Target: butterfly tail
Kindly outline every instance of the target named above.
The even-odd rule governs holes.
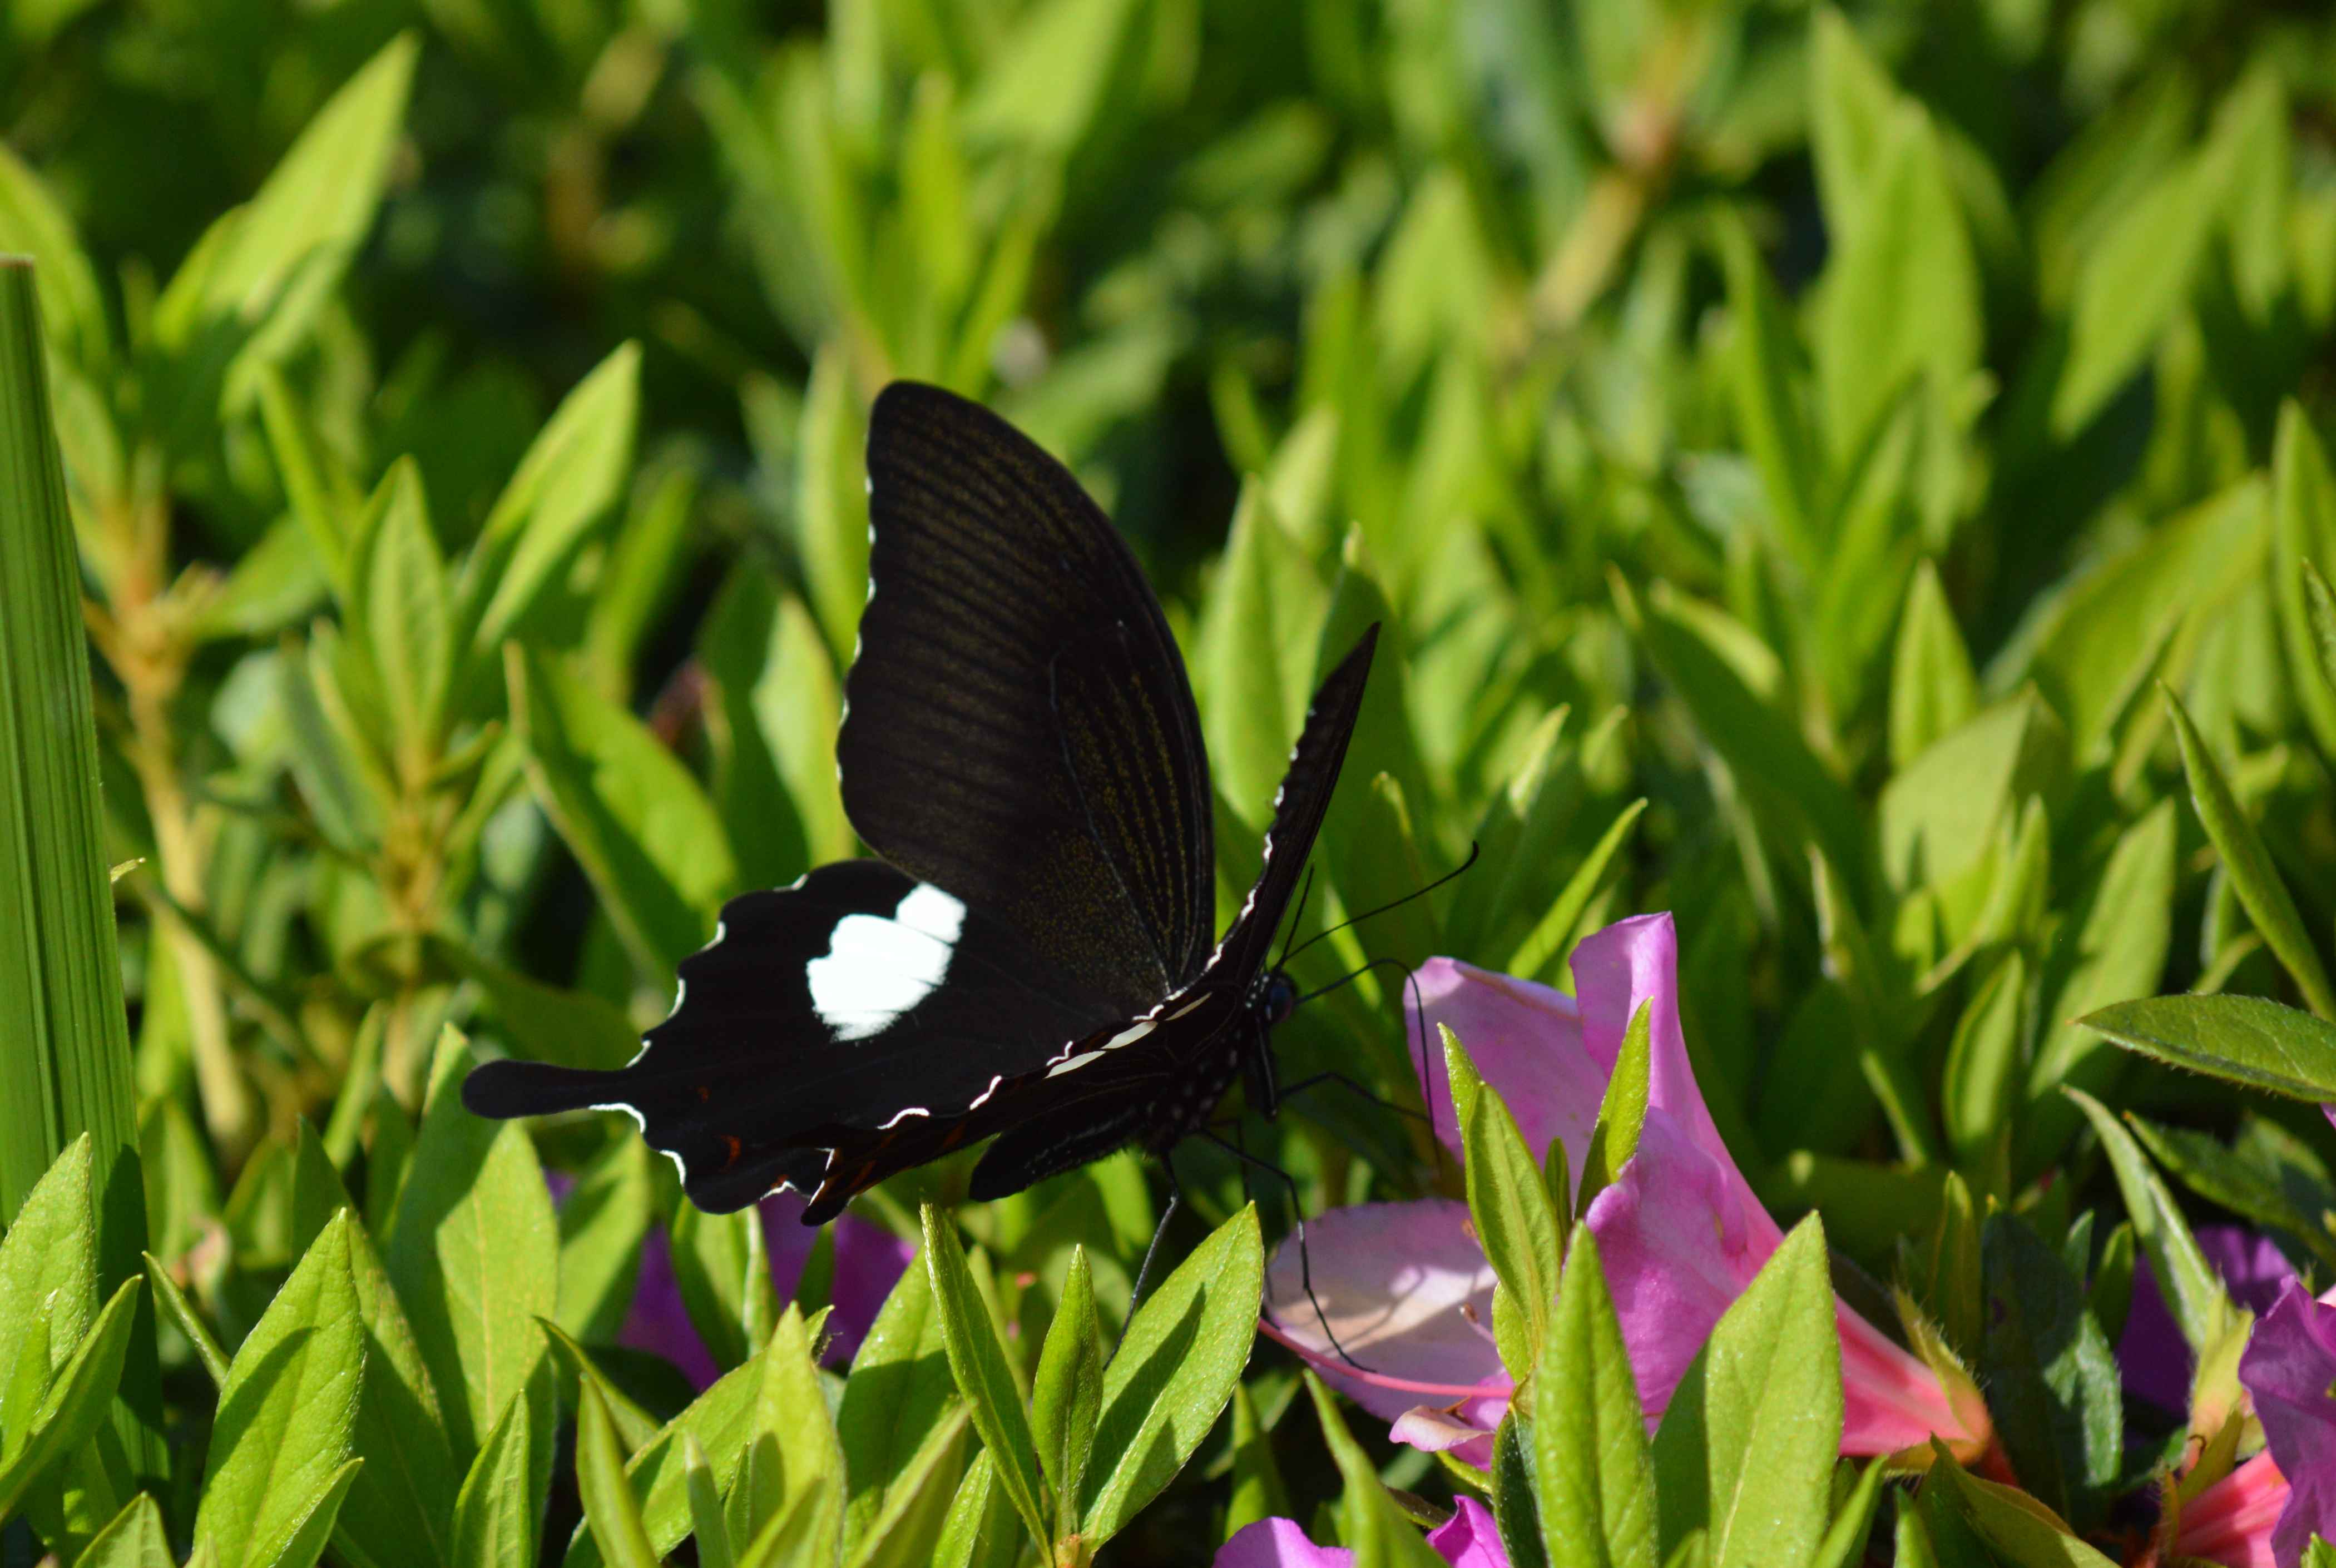
[[[462,1103],[471,1113],[487,1118],[506,1119],[577,1110],[608,1104],[626,1099],[625,1073],[586,1070],[532,1061],[504,1060],[486,1063],[471,1071],[462,1084]]]

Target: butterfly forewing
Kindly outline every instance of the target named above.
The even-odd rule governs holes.
[[[626,1070],[605,1074],[525,1062],[491,1062],[465,1082],[464,1102],[482,1115],[509,1117],[597,1107],[630,1111],[653,1146],[675,1157],[692,1202],[712,1212],[740,1208],[780,1183],[806,1193],[812,1224],[887,1176],[996,1135],[971,1183],[976,1197],[1000,1196],[1133,1141],[1161,1153],[1202,1123],[1269,1028],[1260,983],[1273,938],[1327,810],[1359,708],[1377,631],[1368,632],[1317,692],[1276,804],[1260,875],[1232,926],[1212,950],[1212,826],[1207,764],[1184,668],[1157,602],[1119,536],[1061,466],[994,415],[939,390],[900,382],[879,397],[871,425],[871,586],[837,747],[844,805],[857,831],[884,859],[826,866],[787,889],[733,900],[715,942],[681,964],[676,1008]]]
[[[879,398],[870,424],[871,587],[837,748],[845,808],[860,836],[884,858],[1013,927],[1069,983],[1134,1016],[1199,973],[1212,937],[1211,804],[1205,753],[1183,664],[1153,595],[1119,536],[1063,467],[994,414],[938,389],[897,382]]]

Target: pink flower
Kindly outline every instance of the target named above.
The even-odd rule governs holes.
[[[2172,1546],[2174,1555],[2226,1564],[2230,1568],[2274,1568],[2297,1562],[2297,1554],[2277,1555],[2273,1546],[2273,1533],[2289,1505],[2292,1489],[2267,1450],[2246,1460],[2209,1486],[2183,1508]]]
[[[1245,1526],[1222,1545],[1212,1561],[1212,1568],[1350,1568],[1356,1553],[1346,1548],[1317,1546],[1294,1520],[1273,1516]],[[1428,1534],[1427,1544],[1452,1568],[1510,1568],[1492,1514],[1472,1497],[1459,1497],[1453,1518]]]
[[[2226,1563],[2298,1563],[2314,1533],[2336,1539],[2336,1304],[2314,1298],[2292,1278],[2269,1312],[2258,1321],[2240,1361],[2240,1377],[2263,1429],[2268,1452],[2206,1490],[2181,1519],[2186,1539],[2200,1505],[2266,1459],[2273,1467],[2227,1504],[2225,1511],[2238,1515],[2242,1502],[2253,1505],[2243,1511],[2258,1524],[2248,1544],[2260,1543],[2262,1516],[2276,1503],[2276,1519],[2269,1530],[2269,1555],[2243,1557],[2200,1552]]]
[[[1625,920],[1583,941],[1572,960],[1579,1001],[1546,987],[1436,958],[1418,975],[1427,1028],[1411,1041],[1432,1089],[1436,1132],[1456,1158],[1462,1150],[1436,1026],[1450,1026],[1537,1151],[1562,1136],[1575,1185],[1628,1023],[1642,1002],[1650,1008],[1650,1106],[1636,1157],[1589,1209],[1649,1423],[1656,1421],[1710,1330],[1783,1240],[1720,1138],[1694,1079],[1678,1015],[1675,929],[1668,914]],[[1267,1331],[1298,1350],[1360,1406],[1396,1419],[1395,1437],[1422,1447],[1459,1447],[1460,1457],[1483,1465],[1509,1388],[1489,1338],[1490,1272],[1457,1204],[1377,1205],[1359,1224],[1327,1215],[1308,1228],[1315,1293],[1349,1360],[1338,1354],[1302,1292],[1294,1235],[1278,1251],[1271,1275],[1275,1319]],[[1975,1393],[1951,1396],[1936,1373],[1845,1305],[1836,1303],[1844,1385],[1844,1454],[1872,1455],[1920,1447],[1935,1433],[1965,1457],[1983,1449],[1990,1427]],[[1429,1398],[1393,1408],[1415,1387]]]

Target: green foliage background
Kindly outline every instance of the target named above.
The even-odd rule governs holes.
[[[1270,794],[1315,677],[1371,618],[1389,630],[1322,856],[1321,924],[1419,885],[1482,842],[1476,871],[1309,956],[1299,980],[1440,953],[1562,984],[1572,940],[1622,914],[1678,910],[1686,1031],[1718,1125],[1773,1209],[1820,1212],[1842,1257],[1907,1289],[1985,1373],[1978,1227],[1991,1200],[2052,1238],[2113,1339],[2136,1244],[2123,1216],[2154,1159],[2193,1212],[2270,1225],[2300,1261],[2336,1264],[2322,1069],[2265,1099],[2202,1083],[2196,1031],[2070,1021],[2151,992],[2248,993],[2329,1013],[2336,717],[2302,563],[2336,566],[2329,335],[2336,306],[2336,24],[2310,8],[2104,0],[1871,6],[1406,0],[840,0],[820,11],[713,0],[17,0],[0,32],[0,247],[35,256],[94,659],[109,859],[140,863],[117,884],[169,1430],[227,1452],[204,1368],[305,1302],[403,1294],[407,1348],[374,1348],[443,1420],[415,1495],[445,1561],[530,1561],[537,1537],[448,1509],[463,1473],[541,1488],[560,1410],[582,1414],[570,1523],[678,1405],[670,1382],[606,1350],[651,1224],[705,1271],[694,1307],[726,1367],[806,1327],[756,1294],[760,1237],[691,1217],[620,1122],[484,1130],[433,1108],[453,1022],[479,1049],[604,1067],[626,1060],[726,897],[854,850],[833,786],[832,730],[864,587],[863,410],[886,379],[918,376],[992,402],[1073,464],[1137,544],[1186,644],[1216,772],[1224,898],[1246,885]],[[1071,1286],[1115,1325],[1160,1193],[1124,1157],[991,1206],[961,1208],[963,1160],[896,1180],[868,1212],[913,1238],[922,1201],[953,1212],[982,1301],[1026,1360]],[[1306,1518],[1364,1466],[1438,1496],[1452,1482],[1420,1456],[1315,1437],[1291,1365],[1262,1353],[1230,1415],[1112,1553],[1170,1561],[1272,1495]],[[1451,1184],[1400,1122],[1331,1096],[1270,1132],[1308,1210]],[[1412,1096],[1393,994],[1367,976],[1280,1031],[1289,1076],[1334,1060]],[[259,1540],[196,1511],[205,1472],[124,1462],[31,1523],[70,1557],[146,1482],[172,1542]],[[490,1368],[412,1209],[540,1253],[483,1312],[535,1348]],[[1013,1529],[1022,1482],[975,1453],[959,1414],[922,1485]],[[342,1558],[392,1519],[361,1399],[325,1448],[368,1460],[335,1495]],[[1184,1174],[1209,1229],[1242,1212],[1241,1171],[1203,1149]],[[648,1538],[669,1550],[698,1499],[669,1434]],[[2081,1454],[2061,1507],[2083,1528],[2130,1477]],[[846,1517],[803,1538],[866,1551],[883,1500],[856,1476]],[[550,1215],[535,1171],[578,1172],[597,1205]],[[2129,1150],[2065,1088],[2146,1118]],[[12,1215],[57,1144],[0,1166]],[[886,1540],[912,1562],[942,1525],[939,1505]],[[734,1532],[787,1513],[793,1484],[737,1506]],[[1378,1539],[1350,1487],[1343,1531]]]

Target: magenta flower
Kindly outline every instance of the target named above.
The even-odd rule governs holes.
[[[858,1350],[881,1306],[914,1253],[911,1244],[880,1226],[846,1213],[834,1222],[834,1263],[823,1360],[833,1366],[847,1363]],[[654,1223],[644,1235],[634,1295],[616,1341],[619,1345],[657,1354],[670,1361],[700,1392],[714,1382],[721,1372],[688,1316],[674,1270],[668,1234]],[[758,1207],[774,1286],[782,1302],[793,1298],[817,1234],[799,1223],[804,1200],[789,1191],[765,1197]],[[556,1204],[564,1202],[575,1183],[565,1172],[545,1173]]]
[[[1782,1236],[1720,1139],[1694,1079],[1678,1018],[1675,930],[1668,914],[1625,920],[1583,941],[1572,960],[1579,998],[1446,959],[1431,960],[1418,974],[1427,1028],[1413,1036],[1414,1060],[1429,1075],[1437,1134],[1456,1158],[1462,1152],[1436,1026],[1450,1026],[1537,1150],[1562,1136],[1575,1183],[1629,1021],[1642,1002],[1650,1009],[1650,1105],[1637,1155],[1589,1209],[1649,1423],[1657,1420],[1712,1327],[1781,1244]],[[1308,1228],[1315,1290],[1339,1344],[1368,1373],[1338,1354],[1300,1289],[1295,1237],[1280,1248],[1272,1270],[1275,1338],[1297,1350],[1362,1408],[1385,1415],[1409,1390],[1426,1396],[1394,1413],[1396,1438],[1483,1464],[1508,1392],[1489,1335],[1490,1271],[1456,1204],[1377,1205],[1360,1224],[1329,1215]],[[1967,1383],[1952,1394],[1934,1371],[1849,1308],[1836,1303],[1844,1385],[1844,1454],[1872,1455],[1920,1447],[1935,1433],[1966,1457],[1984,1449],[1990,1430],[1985,1409]]]
[[[1350,1568],[1356,1554],[1348,1548],[1317,1546],[1294,1520],[1273,1516],[1245,1526],[1222,1546],[1212,1561],[1212,1568]],[[1473,1498],[1461,1496],[1452,1518],[1427,1534],[1427,1544],[1452,1568],[1510,1568],[1491,1512]]]
[[[2240,1361],[2240,1380],[2250,1395],[2264,1433],[2269,1457],[2287,1485],[2270,1538],[2272,1557],[2282,1565],[2297,1563],[2314,1533],[2336,1539],[2336,1306],[2316,1300],[2292,1278],[2269,1312],[2259,1321]],[[2268,1495],[2267,1485],[2255,1490]]]
[[[2125,1388],[2173,1413],[2189,1408],[2195,1356],[2157,1286],[2146,1253],[2136,1258],[2129,1310],[2115,1351]],[[2194,1239],[2235,1304],[2262,1316],[2278,1301],[2285,1285],[2295,1278],[2295,1268],[2268,1238],[2238,1225],[2208,1224],[2195,1226]]]

